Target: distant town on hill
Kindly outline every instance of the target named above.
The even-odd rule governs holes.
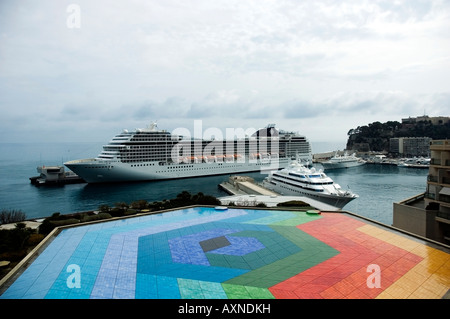
[[[426,137],[435,140],[450,138],[450,117],[430,117],[426,116],[403,118],[402,122],[394,121],[389,121],[385,123],[375,122],[349,130],[346,149],[362,152],[374,151],[375,152],[390,152],[390,144],[391,138],[399,138]]]

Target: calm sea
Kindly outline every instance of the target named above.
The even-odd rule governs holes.
[[[100,153],[103,143],[43,143],[39,144],[23,143],[0,143],[0,209],[19,209],[26,213],[27,219],[46,217],[56,212],[64,214],[80,211],[94,210],[104,203],[113,207],[116,202],[128,202],[142,199],[153,201],[173,198],[182,191],[186,190],[193,194],[200,192],[218,197],[228,195],[217,186],[229,177],[226,176],[212,176],[178,180],[112,184],[78,184],[55,187],[37,187],[30,184],[30,177],[38,175],[36,168],[41,165],[60,165],[69,160],[94,157]],[[327,171],[328,175],[343,188],[349,188],[360,197],[348,204],[344,209],[386,224],[392,224],[393,203],[397,202],[425,191],[428,170],[423,169],[400,168],[395,166],[373,165],[366,165],[359,167],[342,170]],[[322,152],[333,149],[324,149],[324,145],[315,146],[313,142],[313,153]],[[251,176],[260,182],[266,175],[258,173],[245,174]]]

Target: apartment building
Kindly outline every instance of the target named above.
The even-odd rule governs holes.
[[[434,140],[430,142],[430,150],[431,160],[427,182],[427,187],[424,193],[405,200],[399,203],[394,203],[393,226],[427,238],[441,242],[446,244],[450,244],[450,140]]]

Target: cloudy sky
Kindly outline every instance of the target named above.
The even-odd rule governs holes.
[[[122,1],[0,0],[0,142],[71,141],[107,141],[120,130],[147,126],[151,121],[158,121],[159,128],[171,131],[181,127],[191,130],[195,120],[202,120],[203,128],[258,128],[275,122],[279,128],[301,132],[312,141],[336,141],[345,143],[349,129],[376,121],[400,120],[405,117],[427,114],[431,116],[450,115],[450,1],[446,0],[221,0],[134,0]]]

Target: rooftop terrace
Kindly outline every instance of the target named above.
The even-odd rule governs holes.
[[[190,207],[162,213],[143,215],[63,229],[49,239],[41,249],[12,276],[1,283],[0,292],[2,299],[71,299],[75,298],[166,299],[225,299],[229,298],[266,299],[301,298],[316,299],[365,298],[399,299],[415,298],[438,299],[445,298],[450,288],[450,251],[447,247],[409,235],[345,212],[332,212],[317,214],[298,211],[232,208],[220,210],[213,207]]]

